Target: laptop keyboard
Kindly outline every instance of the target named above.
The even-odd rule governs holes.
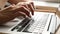
[[[49,14],[44,14],[46,15],[40,15],[42,16],[36,15],[38,16],[34,18],[34,22],[28,30],[30,32],[42,32],[44,29],[47,22],[47,20],[49,16]]]
[[[22,32],[31,32],[29,33],[33,32],[37,32],[42,33],[43,32],[46,25],[49,17],[50,15],[51,14],[42,14],[38,13],[40,14],[33,14],[35,15],[31,17],[33,18],[26,18],[21,22],[11,29],[11,31]],[[51,16],[52,16],[53,15],[51,15]]]
[[[23,28],[28,24],[31,19],[27,18],[25,18],[22,22],[18,24],[10,30],[13,31],[17,31],[18,32],[22,31]]]

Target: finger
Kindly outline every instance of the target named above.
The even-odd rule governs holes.
[[[29,3],[25,2],[20,2],[16,5],[19,6],[23,6],[28,9],[29,9],[27,5]]]
[[[21,16],[25,18],[28,17],[32,18],[30,17],[32,16],[27,16],[25,13],[18,11],[20,12],[15,13],[17,17],[18,15],[18,17]]]
[[[24,4],[19,3],[19,4],[16,5],[19,6],[24,6],[25,8],[29,8],[26,6],[28,5],[24,3]]]
[[[33,16],[33,13],[34,13],[33,10],[34,10],[34,5],[33,2],[30,3],[30,5],[32,5],[32,8],[26,5],[29,4],[29,3],[23,3],[24,4],[20,3],[18,5],[22,6],[21,5],[30,10]],[[33,9],[32,9],[33,8]]]
[[[33,16],[34,14],[34,9],[32,5],[30,4],[28,4],[28,6],[32,14]]]
[[[26,16],[27,15],[21,12],[17,12],[15,13],[16,17],[23,16],[25,19]]]
[[[21,5],[28,9],[27,4],[23,5]]]
[[[16,11],[12,11],[14,5],[11,5],[1,10],[0,11],[3,11],[0,13],[6,13],[4,14],[11,12],[12,12],[12,13]]]
[[[18,12],[22,14],[21,17],[22,15],[25,19],[25,17],[29,17],[31,18],[30,14],[29,16],[28,16],[24,13],[22,12]]]
[[[21,11],[22,13],[22,11],[29,17],[31,17],[30,12],[27,8],[24,7],[20,9]]]
[[[35,10],[34,3],[33,2],[29,3],[32,5]]]
[[[20,2],[16,5],[19,6],[23,6],[28,9],[29,9],[27,5],[28,4],[30,3],[26,2]]]
[[[12,7],[12,5],[9,6],[1,10],[0,11],[8,11],[9,8],[9,11]]]
[[[30,17],[30,13],[28,9],[22,6],[23,7],[21,7],[17,9],[15,9],[15,11],[19,11],[24,13],[28,16]]]
[[[17,6],[24,6],[25,8],[29,9],[27,5],[28,4],[21,4]],[[26,16],[32,17],[30,15],[30,14]],[[30,10],[29,11],[30,13]]]

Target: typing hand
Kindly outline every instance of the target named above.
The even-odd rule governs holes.
[[[32,2],[20,2],[16,5],[19,6],[24,6],[27,10],[28,8],[29,12],[33,13],[31,14],[34,15],[34,3]]]
[[[34,14],[33,4],[30,3],[30,4],[17,5],[12,5],[2,10],[0,10],[0,24],[3,24],[11,20],[12,20],[17,17],[20,16],[27,17],[25,16],[31,17],[30,12],[31,12],[33,16]]]

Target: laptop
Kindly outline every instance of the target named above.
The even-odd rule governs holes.
[[[30,33],[34,33],[43,34],[43,32],[48,31],[51,33],[54,33],[56,28],[57,20],[56,15],[54,13],[50,13],[40,12],[34,12],[34,16],[30,17],[32,18],[25,17],[27,18],[20,19],[20,21],[8,29],[8,31],[15,32],[23,32]]]

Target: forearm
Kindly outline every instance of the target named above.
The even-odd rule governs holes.
[[[0,25],[3,24],[4,24],[10,21],[19,16],[19,14],[14,12],[8,11],[0,11]]]
[[[8,17],[6,15],[2,15],[0,12],[0,25],[6,23],[8,21]]]
[[[8,22],[16,17],[14,14],[9,14],[5,12],[1,11],[0,14],[0,24],[4,24]]]
[[[16,17],[18,16],[14,13],[18,12],[14,9],[16,8],[8,7],[7,7],[2,10],[0,10],[0,24],[3,24],[15,18]]]
[[[11,16],[0,14],[0,24],[4,24],[9,21],[13,19],[14,19],[14,16],[13,18],[11,14]]]

